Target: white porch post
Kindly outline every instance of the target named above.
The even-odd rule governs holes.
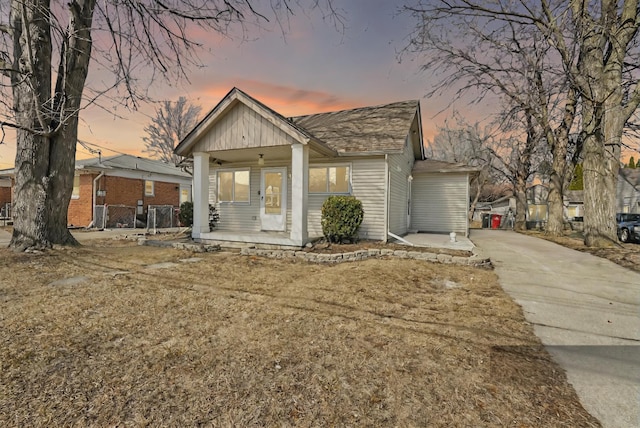
[[[194,205],[192,233],[193,238],[200,238],[201,234],[210,231],[208,219],[209,211],[209,154],[202,152],[193,152],[193,159],[194,168],[193,173],[193,201]]]
[[[292,154],[291,173],[292,171],[291,183],[292,187],[291,192],[292,197],[291,206],[291,224],[290,239],[297,245],[301,246],[307,243],[308,235],[307,219],[308,203],[308,185],[309,163],[309,149],[307,145],[299,144],[296,143],[291,146],[292,150]]]

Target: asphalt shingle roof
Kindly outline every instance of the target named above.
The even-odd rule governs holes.
[[[294,123],[299,126],[337,152],[344,153],[399,152],[403,150],[407,136],[419,106],[419,100],[410,100],[382,105],[293,117],[289,119]]]

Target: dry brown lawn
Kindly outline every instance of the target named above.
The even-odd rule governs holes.
[[[522,315],[521,309],[500,289],[493,271],[406,260],[374,260],[330,266],[291,261],[244,257],[233,253],[197,254],[201,261],[179,261],[195,255],[171,249],[138,246],[127,242],[95,242],[78,249],[58,249],[41,254],[17,254],[0,249],[0,427],[45,426],[373,426],[429,427],[474,426],[553,427],[598,426],[598,422],[581,407],[562,370],[552,362]],[[160,262],[176,263],[160,269],[149,266]]]

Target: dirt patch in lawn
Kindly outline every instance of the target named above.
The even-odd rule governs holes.
[[[606,248],[592,248],[584,245],[584,237],[581,232],[573,231],[568,231],[562,236],[556,237],[547,235],[543,232],[535,231],[527,231],[522,233],[551,241],[563,246],[576,250],[589,253],[598,257],[604,258],[629,269],[640,272],[640,244],[636,243],[618,243],[619,245]]]
[[[372,260],[328,266],[295,261],[246,257],[227,252],[199,254],[122,242],[111,242],[74,249],[58,249],[40,254],[17,254],[0,249],[0,426],[162,426],[519,426],[598,426],[598,422],[583,409],[562,370],[552,362],[516,304],[500,289],[493,271],[400,259]]]

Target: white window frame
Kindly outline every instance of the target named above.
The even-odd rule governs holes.
[[[73,187],[71,199],[76,200],[80,198],[80,175],[78,174],[79,175],[74,175],[74,185]],[[78,182],[77,190],[78,189],[77,193],[73,192],[76,188],[75,184],[76,178]]]
[[[144,191],[145,197],[154,197],[155,195],[155,182],[152,180],[146,180],[145,178],[144,183]],[[149,194],[147,191],[147,184],[148,182],[151,183],[151,191]]]
[[[247,205],[251,204],[251,168],[226,168],[216,170],[216,201],[220,204]],[[236,172],[246,172],[249,174],[248,193],[248,201],[235,201],[235,182],[236,184],[235,176]],[[220,185],[220,181],[219,177],[220,173],[224,173],[232,172],[233,176],[232,201],[221,201],[219,197],[220,193],[219,189]]]
[[[309,178],[308,193],[311,195],[352,195],[352,179],[353,169],[351,163],[342,163],[336,164],[330,163],[332,164],[313,164],[309,165],[309,174],[311,169],[318,168],[326,168],[326,183],[327,187],[325,192],[315,192],[310,189],[311,183]],[[343,168],[348,167],[348,192],[331,192],[329,189],[330,184],[329,179],[329,168]]]

